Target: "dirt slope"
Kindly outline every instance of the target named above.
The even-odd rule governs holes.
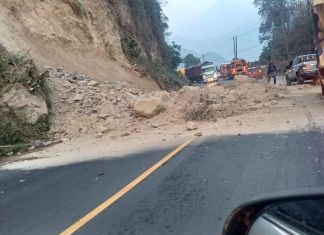
[[[151,90],[155,90],[159,88],[155,83],[145,78],[141,78],[132,68],[128,63],[122,51],[120,40],[125,32],[124,28],[128,26],[131,30],[136,30],[136,25],[132,25],[134,20],[126,1],[122,1],[115,6],[110,1],[102,0],[91,0],[84,1],[86,12],[86,16],[81,16],[77,15],[67,0],[45,0],[41,1],[29,0],[2,0],[0,3],[0,42],[11,51],[15,51],[28,50],[32,57],[40,64],[44,64],[62,68],[68,71],[73,71],[84,74],[98,80],[105,81],[105,80],[126,82],[136,87]],[[145,54],[146,57],[158,57],[158,48],[152,39],[150,55]],[[122,20],[123,29],[121,28],[120,23],[116,22],[116,17]]]

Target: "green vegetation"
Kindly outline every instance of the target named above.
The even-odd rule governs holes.
[[[87,15],[87,9],[85,4],[83,0],[67,0],[70,5],[75,13],[79,16],[82,17],[86,17]]]
[[[158,62],[153,62],[142,58],[138,58],[137,61],[138,66],[140,71],[143,71],[143,75],[150,75],[163,90],[170,90],[179,89],[185,85],[188,85],[188,80],[179,76],[179,74],[174,70],[170,69],[166,66]]]
[[[27,143],[32,140],[43,139],[47,137],[47,131],[49,130],[49,126],[47,120],[40,120],[35,124],[30,124],[25,122],[18,117],[12,112],[4,107],[0,107],[1,112],[0,115],[0,145],[11,145]]]
[[[266,44],[260,57],[260,61],[264,63],[268,62],[272,60],[278,63],[287,64],[294,56],[309,53],[313,53],[315,49],[312,22],[312,17],[310,13],[310,7],[307,0],[260,0],[255,0],[255,4],[259,10],[259,14],[263,20],[260,29],[260,41]]]
[[[169,45],[167,45],[167,47],[166,52],[165,52],[167,56],[164,60],[165,63],[168,68],[172,70],[176,70],[182,61],[181,54],[181,49],[180,45],[178,45],[174,42],[173,42]]]
[[[187,56],[183,58],[183,63],[185,64],[185,68],[189,68],[190,67],[198,64],[202,62],[201,61],[200,58],[195,57],[193,54],[188,54]]]
[[[181,47],[173,42],[168,44],[166,38],[168,26],[168,19],[164,14],[161,5],[165,1],[155,0],[127,0],[128,7],[133,19],[132,25],[126,25],[118,15],[122,13],[115,13],[115,17],[125,36],[121,40],[121,45],[124,53],[132,64],[136,64],[138,68],[151,77],[164,89],[176,89],[184,83],[184,80],[180,78],[176,72],[177,68],[182,61],[181,54]],[[119,8],[118,1],[113,0],[109,0],[108,3],[112,4],[116,9],[117,12]]]
[[[44,80],[47,75],[46,73],[40,74],[38,70],[31,59],[30,60],[26,54],[18,55],[12,55],[6,52],[6,51],[0,44],[0,89],[5,89],[6,90],[17,84],[20,84],[27,88],[32,93],[36,93],[42,90],[44,84]]]
[[[121,41],[122,48],[125,55],[127,56],[131,59],[137,58],[139,57],[142,50],[141,49],[138,43],[134,37],[130,36],[125,36]]]
[[[15,55],[9,54],[0,44],[0,99],[2,93],[7,91],[17,84],[20,84],[27,88],[32,93],[42,93],[43,91],[44,80],[46,76],[46,73],[42,74],[37,69],[32,60],[28,59],[27,56]],[[25,146],[24,144],[34,140],[46,138],[49,128],[48,119],[40,120],[35,124],[30,124],[23,120],[22,120],[5,105],[0,103],[0,145],[11,145],[14,147],[6,148],[0,148],[0,157],[12,151],[20,151]]]

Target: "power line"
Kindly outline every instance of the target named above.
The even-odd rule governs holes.
[[[227,44],[232,42],[233,38],[229,38],[227,39],[222,42],[218,43],[212,47],[209,48],[204,51],[206,51],[214,49],[219,47],[220,46]],[[258,30],[260,28],[255,28],[253,29],[252,29],[241,34],[237,35],[237,37],[242,37],[250,34]]]
[[[256,45],[252,47],[251,47],[238,51],[238,53],[240,53],[252,50],[253,49],[257,48],[263,45],[261,44],[257,45]],[[229,54],[226,56],[225,56],[222,58],[221,58],[213,61],[221,61],[225,59],[226,60],[230,59],[232,58],[232,54],[233,53]]]
[[[250,34],[258,30],[260,28],[255,28],[245,33],[239,34],[238,37],[242,37]]]
[[[244,49],[238,52],[245,52],[259,47],[263,45],[261,44],[248,48]]]

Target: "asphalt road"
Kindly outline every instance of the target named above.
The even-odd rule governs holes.
[[[307,133],[266,134],[262,135],[235,136],[196,141],[119,200],[80,229],[76,234],[146,235],[163,234],[192,234],[197,235],[220,234],[225,220],[229,213],[240,204],[251,200],[256,197],[268,196],[275,193],[301,189],[324,188],[324,134],[315,130]],[[0,171],[0,234],[11,235],[58,234],[111,196],[145,170],[169,153],[170,149],[144,153],[117,159],[95,161],[48,169],[32,171]]]

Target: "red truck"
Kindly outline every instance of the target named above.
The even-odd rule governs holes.
[[[232,72],[232,76],[235,77],[237,75],[248,75],[249,71],[248,70],[248,62],[247,64],[246,60],[242,59],[234,59],[236,60],[232,60],[231,65]]]

